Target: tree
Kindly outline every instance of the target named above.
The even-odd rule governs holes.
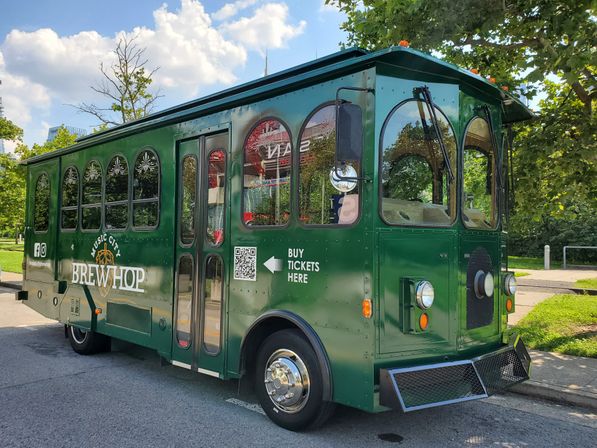
[[[370,49],[377,49],[398,44],[403,39],[409,41],[413,47],[425,51],[437,50],[449,61],[464,67],[476,68],[508,85],[531,84],[543,80],[550,74],[555,74],[562,78],[582,103],[585,111],[590,113],[597,96],[594,49],[597,32],[596,7],[593,0],[504,0],[500,1],[466,0],[325,0],[330,4],[334,4],[347,14],[347,20],[342,26],[348,33],[348,43]]]
[[[23,136],[23,130],[17,126],[11,121],[3,117],[0,117],[0,140],[9,140],[16,141],[14,140],[20,141]]]
[[[136,37],[129,38],[123,35],[119,41],[114,52],[117,61],[108,68],[101,62],[100,69],[103,79],[98,86],[91,86],[92,90],[108,99],[112,103],[107,107],[103,107],[93,104],[82,103],[76,107],[81,111],[92,115],[100,121],[100,129],[110,126],[124,123],[144,117],[152,111],[156,101],[162,96],[158,91],[154,93],[149,91],[153,76],[160,67],[147,71],[146,67],[148,61],[145,57],[146,48],[141,48],[135,43]]]

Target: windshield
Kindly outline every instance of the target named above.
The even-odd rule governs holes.
[[[424,102],[417,100],[411,100],[400,105],[389,114],[382,131],[382,151],[381,158],[382,168],[381,191],[382,199],[381,210],[383,219],[389,224],[412,225],[448,226],[455,220],[456,210],[455,204],[456,190],[455,182],[451,181],[432,121]],[[438,124],[451,165],[456,167],[456,141],[451,127],[447,119],[439,110],[435,108]]]
[[[464,223],[467,227],[478,229],[494,229],[497,224],[496,174],[496,156],[494,147],[491,141],[491,135],[489,125],[483,118],[475,117],[469,124],[465,138],[463,156],[463,215]]]

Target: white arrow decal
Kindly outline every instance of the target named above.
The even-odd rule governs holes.
[[[282,271],[282,259],[277,259],[273,256],[265,262],[264,265],[271,273],[275,273],[277,271]]]

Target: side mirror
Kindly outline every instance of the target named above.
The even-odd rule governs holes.
[[[362,111],[359,105],[349,103],[342,103],[337,106],[336,135],[336,161],[340,162],[351,161],[361,161],[363,150],[363,124]]]

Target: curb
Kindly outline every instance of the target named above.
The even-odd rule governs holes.
[[[9,288],[9,289],[13,289],[16,291],[18,291],[22,290],[22,285],[15,282],[4,282],[0,281],[0,287]]]
[[[515,385],[508,390],[523,395],[540,398],[559,403],[584,407],[590,409],[597,410],[597,395],[577,390],[567,388],[551,384],[544,383],[531,380]]]

